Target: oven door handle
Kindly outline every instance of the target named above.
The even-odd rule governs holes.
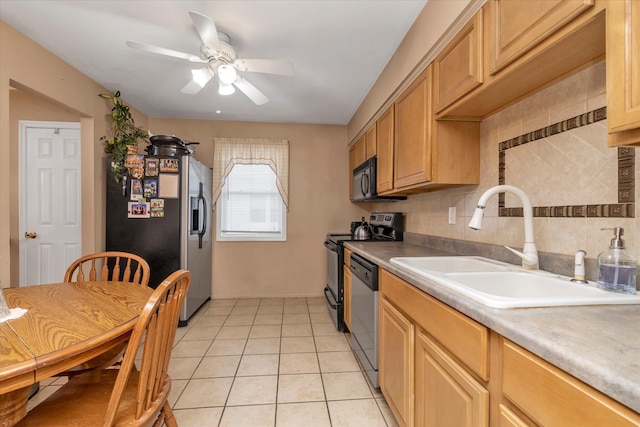
[[[329,305],[332,309],[337,309],[337,305],[332,303],[327,294],[327,292],[331,292],[328,286],[326,286],[324,290],[325,297]]]

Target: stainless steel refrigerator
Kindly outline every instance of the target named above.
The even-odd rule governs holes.
[[[195,311],[211,298],[211,269],[212,263],[211,216],[212,170],[189,155],[175,156],[143,156],[139,155],[127,160],[128,173],[125,179],[117,183],[111,170],[109,157],[107,161],[106,231],[106,250],[130,252],[141,256],[150,264],[150,286],[155,288],[171,273],[181,268],[191,271],[192,281],[180,317],[180,326],[184,326]]]

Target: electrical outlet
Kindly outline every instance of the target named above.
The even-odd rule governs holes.
[[[448,218],[448,224],[455,224],[456,222],[456,207],[449,207]]]

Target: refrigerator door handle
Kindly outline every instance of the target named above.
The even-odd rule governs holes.
[[[207,216],[207,204],[205,199],[203,195],[203,183],[200,183],[199,196],[199,202],[202,201],[202,227],[198,234],[199,242],[199,248],[202,249],[202,241],[204,236],[206,232]]]

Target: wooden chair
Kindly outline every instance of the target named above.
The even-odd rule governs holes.
[[[68,268],[64,277],[64,282],[71,282],[103,280],[124,281],[135,283],[147,287],[151,271],[148,264],[141,256],[129,253],[111,251],[113,252],[102,252],[86,255],[74,261]],[[67,377],[75,376],[96,368],[105,368],[112,365],[121,359],[126,343],[124,343],[90,360],[54,376]]]
[[[137,321],[125,353],[124,359],[119,369],[103,369],[98,377],[91,372],[73,377],[57,391],[27,414],[16,426],[24,427],[33,426],[76,426],[90,427],[133,426],[160,425],[164,422],[169,427],[178,427],[167,399],[172,383],[167,371],[180,313],[191,281],[191,272],[179,269],[161,283],[150,298]],[[137,370],[134,363],[139,347],[143,341],[142,357]]]
[[[148,286],[150,274],[150,269],[148,263],[141,257],[131,253],[111,251],[112,252],[101,252],[88,255],[82,257],[73,262],[68,268],[64,277],[64,282],[73,282],[103,280],[124,281],[136,283],[144,286]]]

